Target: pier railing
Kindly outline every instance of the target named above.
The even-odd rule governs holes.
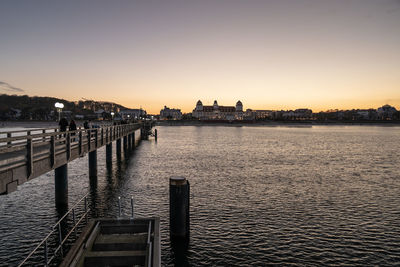
[[[129,124],[109,126],[105,126],[100,128],[80,129],[72,131],[61,132],[55,128],[26,130],[10,132],[0,132],[0,194],[7,193],[14,191],[18,185],[43,174],[66,163],[84,155],[85,153],[93,151],[100,147],[133,133],[142,127],[142,123]]]
[[[61,259],[64,255],[63,247],[68,240],[69,242],[73,233],[76,241],[78,234],[78,229],[83,223],[87,224],[90,209],[87,202],[88,200],[88,194],[87,194],[79,200],[63,217],[59,219],[57,223],[52,227],[50,232],[35,248],[18,266],[20,267],[33,264],[29,261],[34,257],[40,257],[39,253],[42,253],[42,261],[45,266],[49,266],[59,255]],[[68,224],[67,219],[72,222],[72,226],[67,233],[63,235],[62,224]],[[50,244],[52,240],[55,246],[52,250]],[[81,211],[79,216],[78,212]],[[34,260],[39,262],[39,260]]]

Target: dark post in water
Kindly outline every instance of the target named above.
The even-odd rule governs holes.
[[[132,135],[132,150],[134,150],[136,146],[136,141],[135,132],[133,132]]]
[[[110,143],[106,145],[106,166],[108,167],[112,165],[112,142],[110,142]]]
[[[93,150],[95,151],[89,152],[89,178],[96,178],[97,176],[97,150]]]
[[[171,177],[170,180],[170,238],[188,238],[189,236],[190,217],[189,214],[189,206],[190,186],[188,181],[183,177]]]
[[[67,164],[65,164],[55,169],[55,198],[56,206],[67,206],[68,204],[68,169]]]
[[[117,158],[120,158],[121,156],[121,139],[117,139],[116,144],[116,150]]]

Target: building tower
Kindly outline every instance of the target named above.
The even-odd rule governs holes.
[[[218,110],[218,105],[217,100],[215,100],[213,105],[213,109],[216,110]]]
[[[241,101],[239,100],[236,104],[236,112],[243,112],[243,105]]]
[[[203,105],[201,101],[199,99],[196,105],[196,111],[203,111]]]

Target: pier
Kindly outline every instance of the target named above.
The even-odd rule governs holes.
[[[101,127],[102,128],[79,129],[75,131],[60,132],[58,128],[36,129],[0,133],[0,194],[7,194],[16,190],[17,186],[55,169],[55,193],[56,205],[67,205],[68,201],[68,163],[87,154],[89,159],[89,168],[88,173],[89,179],[97,179],[97,149],[106,145],[106,156],[107,166],[112,166],[112,143],[116,141],[116,155],[120,159],[122,151],[121,144],[125,153],[134,149],[137,144],[135,133],[138,130],[139,135],[143,134],[144,123],[127,124]],[[139,140],[143,138],[141,135]]]

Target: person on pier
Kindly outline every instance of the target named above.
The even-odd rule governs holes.
[[[67,119],[63,117],[63,118],[60,119],[59,124],[60,128],[60,132],[64,132],[68,129],[67,128],[68,124],[68,123]],[[64,135],[65,137],[65,133],[64,133]],[[62,137],[62,135],[59,136]]]
[[[77,127],[75,122],[72,118],[69,125],[69,131],[74,131],[69,135],[74,136],[75,136],[75,132],[77,129]],[[75,138],[72,138],[72,141],[75,141]]]

